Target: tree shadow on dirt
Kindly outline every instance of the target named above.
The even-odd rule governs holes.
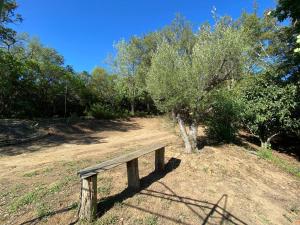
[[[226,209],[227,207],[228,195],[224,194],[221,197],[216,203],[212,203],[207,201],[203,201],[191,198],[180,196],[175,193],[172,189],[162,182],[157,182],[164,186],[165,189],[173,194],[169,194],[160,192],[152,190],[143,190],[140,194],[148,196],[167,200],[173,202],[177,204],[183,204],[194,214],[198,217],[199,221],[200,222],[196,224],[208,225],[209,224],[228,224],[228,223],[236,225],[248,225],[245,222],[232,214]],[[158,216],[175,223],[187,225],[193,225],[180,219],[167,216],[145,209],[125,203],[124,205]]]
[[[47,214],[43,216],[37,217],[31,220],[26,221],[20,224],[21,225],[32,224],[30,225],[35,224],[36,224],[46,217],[55,216],[53,215],[64,213],[77,208],[77,205],[75,204],[73,204],[69,206],[52,212],[50,212]]]
[[[197,146],[199,150],[203,149],[206,146],[215,146],[213,147],[224,145],[222,144],[232,143],[239,146],[249,150],[251,151],[255,151],[259,150],[260,146],[260,140],[256,137],[248,133],[243,131],[244,132],[239,132],[235,139],[231,142],[227,142],[217,141],[209,137],[204,135],[200,136],[197,137]],[[275,137],[273,141],[271,142],[272,146],[272,149],[278,152],[286,154],[300,161],[300,139],[295,136],[280,135],[280,136]]]
[[[101,132],[107,131],[111,131],[124,132],[131,130],[136,130],[141,128],[138,124],[129,120],[78,120],[78,121],[67,123],[60,121],[52,122],[41,124],[40,127],[45,130],[50,134],[45,137],[38,140],[20,144],[0,147],[0,155],[11,156],[39,151],[44,150],[51,147],[59,146],[63,144],[71,144],[80,145],[95,144],[106,143],[102,140]]]
[[[165,171],[161,173],[153,172],[146,176],[141,179],[141,188],[139,192],[135,192],[127,188],[120,193],[106,198],[101,199],[99,203],[98,202],[97,216],[100,217],[117,203],[121,203],[126,206],[163,218],[171,222],[180,224],[189,225],[193,225],[178,219],[178,216],[171,217],[154,211],[149,210],[149,208],[142,208],[138,206],[126,203],[124,203],[125,200],[132,197],[136,194],[144,195],[157,198],[169,200],[178,204],[183,204],[196,215],[199,219],[199,224],[224,224],[229,222],[232,224],[239,224],[246,225],[246,223],[232,214],[226,210],[228,196],[224,195],[215,203],[211,203],[206,201],[202,201],[195,199],[184,197],[178,195],[170,188],[164,183],[159,181],[163,177],[177,168],[180,164],[181,160],[175,158],[171,158],[165,166]],[[173,194],[169,194],[147,189],[154,182],[160,183],[167,191]],[[209,221],[213,219],[215,221],[212,223]],[[214,223],[217,219],[220,223]],[[222,202],[224,202],[223,206],[220,206]]]
[[[296,136],[280,135],[274,138],[271,143],[272,145],[272,149],[278,152],[286,154],[295,158],[299,161],[300,161],[300,140]],[[236,144],[249,149],[254,150],[258,150],[260,147],[260,142],[258,138],[244,132],[239,134],[236,142],[234,143]]]

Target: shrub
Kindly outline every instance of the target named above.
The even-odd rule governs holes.
[[[104,105],[97,103],[99,104],[96,104],[92,105],[90,110],[88,114],[90,115],[88,116],[92,116],[98,119],[112,119],[128,117],[129,116],[129,112],[127,111],[120,111],[112,109],[110,106]]]
[[[204,122],[207,127],[206,132],[209,137],[217,141],[223,141],[228,142],[233,141],[238,128],[238,124],[240,112],[240,105],[234,94],[231,90],[222,89],[209,96],[208,100],[210,105],[210,111],[206,119]]]

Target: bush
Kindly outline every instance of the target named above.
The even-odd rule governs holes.
[[[127,111],[120,111],[112,109],[110,106],[98,104],[93,104],[95,105],[92,105],[90,110],[88,114],[90,116],[92,116],[98,119],[112,119],[128,117],[129,116],[129,112]]]
[[[241,108],[239,103],[235,96],[237,96],[230,90],[222,89],[211,95],[208,100],[210,105],[211,110],[208,114],[207,118],[204,122],[207,127],[206,132],[209,137],[217,141],[222,141],[229,142],[234,140],[237,130],[238,130],[240,110]]]

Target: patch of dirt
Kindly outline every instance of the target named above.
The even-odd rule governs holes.
[[[76,174],[79,169],[93,164],[142,146],[158,142],[170,143],[166,150],[166,171],[162,174],[153,173],[154,165],[154,155],[150,154],[139,159],[139,166],[142,188],[140,192],[134,194],[126,189],[127,185],[126,164],[98,175],[98,183],[99,217],[95,224],[159,224],[163,225],[174,224],[192,225],[197,224],[297,224],[300,218],[299,214],[300,208],[300,180],[255,155],[249,153],[242,147],[234,145],[206,146],[197,153],[189,155],[182,153],[182,146],[177,134],[173,132],[173,127],[160,118],[135,118],[128,121],[97,121],[86,123],[82,122],[74,124],[69,128],[58,125],[52,126],[55,135],[46,140],[20,146],[2,148],[0,162],[1,171],[0,178],[0,224],[67,224],[76,221],[80,186],[80,181]],[[31,201],[19,201],[29,193],[33,193]],[[83,139],[93,140],[84,143]],[[15,204],[22,204],[19,208]]]

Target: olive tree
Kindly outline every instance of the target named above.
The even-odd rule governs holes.
[[[148,89],[158,108],[166,112],[171,111],[175,113],[183,140],[185,144],[186,152],[190,153],[197,148],[197,136],[198,124],[203,114],[207,109],[204,103],[203,99],[218,86],[226,81],[232,83],[244,73],[246,67],[247,57],[246,52],[250,50],[247,39],[247,35],[243,28],[235,26],[229,18],[222,18],[216,22],[214,28],[207,25],[202,26],[196,36],[191,52],[185,52],[176,46],[171,44],[166,40],[159,46],[158,51],[154,54],[151,67],[149,71],[147,82]],[[189,127],[188,131],[185,126]]]

